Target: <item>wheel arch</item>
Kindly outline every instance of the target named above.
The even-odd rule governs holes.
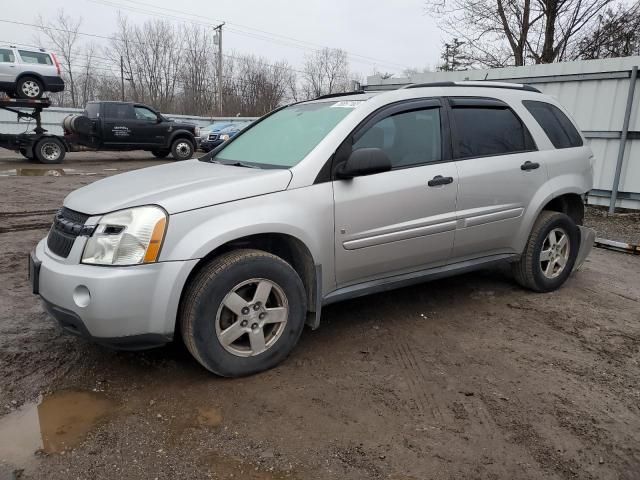
[[[184,138],[189,140],[193,144],[194,152],[197,147],[196,140],[195,142],[195,137],[192,133],[187,130],[182,129],[178,129],[170,134],[166,147],[170,148],[175,140],[180,138]]]
[[[290,234],[278,232],[266,232],[242,236],[228,241],[216,247],[200,259],[192,269],[182,287],[176,321],[176,332],[181,307],[186,291],[193,279],[210,261],[224,253],[238,249],[255,249],[262,250],[277,256],[288,262],[300,277],[304,286],[307,299],[307,311],[310,312],[307,322],[313,329],[318,327],[320,314],[321,267],[315,264],[313,256],[305,243],[298,238]]]

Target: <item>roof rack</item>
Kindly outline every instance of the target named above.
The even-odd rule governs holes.
[[[406,85],[400,88],[405,89],[429,87],[471,87],[494,88],[498,88],[528,91],[539,93],[543,93],[532,85],[504,82],[478,81],[464,81],[460,82],[448,81],[444,81],[440,82],[420,83]]]
[[[364,90],[359,90],[357,91],[346,92],[338,93],[334,93],[322,95],[315,98],[313,100],[332,98],[344,96],[363,94],[366,93]]]

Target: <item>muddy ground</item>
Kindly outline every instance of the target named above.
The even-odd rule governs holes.
[[[179,478],[310,479],[640,479],[640,257],[598,249],[560,291],[540,296],[518,288],[503,269],[489,270],[334,305],[325,309],[320,330],[306,331],[293,355],[277,369],[237,381],[214,377],[199,366],[179,343],[144,353],[117,353],[62,334],[47,317],[26,284],[26,254],[47,231],[52,215],[68,191],[118,171],[160,163],[141,154],[129,154],[119,161],[106,154],[71,155],[59,176],[33,176],[29,170],[0,180],[0,478],[69,479],[175,479]],[[0,175],[19,168],[48,168],[5,158],[0,160]]]

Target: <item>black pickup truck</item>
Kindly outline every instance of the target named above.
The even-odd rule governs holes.
[[[122,151],[129,150],[143,150],[148,151],[158,158],[163,158],[171,154],[175,160],[185,160],[191,158],[197,146],[198,128],[192,124],[176,122],[166,118],[151,108],[141,104],[122,102],[88,102],[84,113],[67,116],[63,122],[64,136],[47,133],[46,129],[42,128],[41,113],[51,106],[51,100],[44,98],[35,100],[13,99],[0,99],[0,108],[16,114],[18,119],[35,120],[36,126],[32,131],[15,134],[0,134],[0,147],[20,152],[25,157],[49,164],[61,163],[64,159],[66,152],[100,150]]]
[[[84,114],[67,117],[63,123],[65,131],[65,140],[71,144],[98,150],[144,150],[149,151],[158,158],[163,158],[170,154],[177,160],[190,159],[197,147],[197,127],[192,124],[175,122],[164,117],[158,112],[145,105],[126,102],[105,101],[87,103]]]

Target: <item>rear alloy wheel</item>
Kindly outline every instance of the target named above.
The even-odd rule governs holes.
[[[44,90],[42,83],[36,78],[27,76],[22,78],[18,81],[16,92],[18,97],[26,99],[38,99],[42,97]]]
[[[538,292],[547,292],[559,288],[566,280],[573,270],[580,244],[580,231],[572,219],[563,213],[548,211],[542,211],[535,223],[524,251],[519,261],[513,264],[512,268],[515,278],[520,285]]]
[[[171,148],[171,152],[174,159],[179,161],[184,160],[190,159],[193,155],[194,149],[193,143],[189,140],[185,138],[179,138],[174,141]]]
[[[37,143],[34,149],[34,154],[37,161],[44,164],[54,164],[61,163],[65,156],[66,151],[64,146],[61,141],[56,138],[53,137],[49,138],[44,138]]]
[[[222,255],[203,267],[188,286],[181,306],[179,319],[183,339],[189,351],[205,368],[221,376],[234,377],[256,373],[273,367],[285,359],[296,344],[303,330],[306,312],[306,297],[302,281],[294,269],[282,259],[266,252],[257,250],[237,250]]]

